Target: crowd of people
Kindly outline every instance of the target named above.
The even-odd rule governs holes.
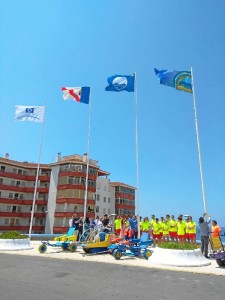
[[[196,244],[196,236],[197,224],[199,228],[201,239],[201,249],[203,254],[208,258],[208,249],[209,237],[210,233],[214,237],[221,235],[221,228],[217,224],[216,220],[213,220],[211,228],[209,228],[209,223],[211,222],[210,217],[206,214],[199,218],[198,224],[189,216],[180,214],[176,219],[174,215],[167,214],[165,217],[156,218],[153,214],[150,220],[148,217],[140,218],[140,224],[138,224],[138,217],[134,215],[126,217],[122,217],[118,215],[113,219],[106,214],[102,217],[96,216],[95,220],[87,217],[84,221],[83,217],[77,218],[76,212],[69,221],[69,227],[75,227],[79,234],[78,239],[85,230],[101,231],[112,232],[117,236],[125,240],[138,237],[139,225],[140,227],[140,237],[144,233],[148,235],[148,238],[152,238],[155,246],[159,243],[166,241],[186,242]]]

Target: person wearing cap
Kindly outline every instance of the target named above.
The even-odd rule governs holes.
[[[206,219],[207,215],[205,212],[202,217],[199,218],[199,220],[198,224],[200,233],[201,241],[201,249],[202,255],[203,253],[206,258],[209,258],[208,254],[209,236],[209,224],[211,221],[210,217],[209,216],[207,221]]]
[[[171,218],[169,222],[170,227],[169,228],[170,239],[173,241],[177,241],[177,219],[176,221],[174,215],[171,215]]]

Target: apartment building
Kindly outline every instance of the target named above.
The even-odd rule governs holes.
[[[121,183],[111,183],[108,177],[110,173],[100,169],[97,161],[90,159],[87,165],[87,155],[73,155],[61,157],[59,153],[55,163],[40,165],[32,226],[32,233],[60,233],[67,232],[70,218],[75,212],[78,217],[83,217],[85,200],[87,201],[86,212],[87,217],[95,218],[96,215],[111,214],[115,214],[127,215],[134,212],[135,208],[135,188]],[[0,157],[0,232],[14,230],[24,233],[28,233],[29,231],[33,201],[37,169],[37,164],[10,160],[8,154],[4,158]],[[87,191],[86,195],[86,179],[87,167],[88,169]]]
[[[9,159],[8,154],[4,158],[0,158],[0,231],[15,230],[24,233],[28,233],[30,224],[31,215],[37,168],[37,164],[25,162],[19,162]],[[48,199],[51,168],[47,165],[40,165],[40,168],[36,200],[35,205],[35,211],[33,221],[33,232],[44,233],[45,229],[45,222]]]
[[[111,182],[110,185],[115,188],[115,213],[124,217],[126,217],[129,215],[134,215],[135,213],[135,192],[136,188],[132,186],[119,182]]]

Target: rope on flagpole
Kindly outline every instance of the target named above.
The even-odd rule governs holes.
[[[91,87],[90,89],[89,106],[89,112],[88,129],[88,137],[87,154],[87,158],[86,173],[85,188],[84,205],[84,211],[83,228],[83,234],[84,232],[84,228],[86,217],[87,211],[87,207],[88,189],[88,183],[89,165],[89,159],[90,145],[90,141],[91,123]]]
[[[134,73],[135,77],[135,107],[136,123],[136,127],[135,125],[136,131],[135,137],[136,143],[136,169],[137,191],[137,212],[138,220],[137,218],[138,230],[138,238],[140,238],[140,197],[139,180],[139,165],[138,140],[138,105],[137,88],[137,81],[136,72]]]
[[[194,113],[195,125],[197,141],[198,153],[198,155],[200,170],[201,184],[203,200],[204,210],[205,213],[207,213],[206,204],[206,197],[205,192],[204,179],[203,175],[202,160],[201,155],[200,142],[198,126],[197,113],[196,104],[196,100],[194,86],[194,80],[192,67],[191,65],[191,69],[192,85],[193,99]]]
[[[36,198],[38,183],[39,174],[40,166],[40,161],[42,149],[43,139],[44,128],[45,120],[45,110],[46,106],[44,106],[44,116],[42,124],[41,133],[41,137],[39,150],[38,161],[36,177],[35,184],[34,192],[33,197],[32,208],[31,213],[31,217],[29,231],[29,238],[31,238],[32,228],[33,219],[34,215],[34,210],[35,206]]]

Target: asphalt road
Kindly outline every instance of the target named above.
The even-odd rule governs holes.
[[[223,276],[202,275],[191,273],[169,271],[136,267],[123,266],[110,264],[67,260],[16,255],[0,254],[0,300],[68,300],[72,299],[81,300],[92,299],[103,300],[126,300],[137,299],[141,300],[148,299],[190,300],[196,299],[219,300],[224,300],[225,296],[225,282]]]

